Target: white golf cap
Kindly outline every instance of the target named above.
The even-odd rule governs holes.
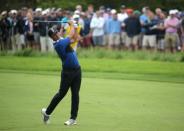
[[[111,14],[116,14],[118,12],[114,9],[112,9],[111,12]]]
[[[46,15],[47,13],[48,12],[44,10],[43,12],[42,10],[42,15]]]
[[[48,13],[50,12],[50,8],[48,8],[44,10],[47,14]]]
[[[77,19],[81,17],[80,16],[76,14],[74,14],[73,17],[73,19]]]
[[[11,10],[10,13],[15,14],[17,14],[17,10]]]
[[[79,10],[75,10],[74,14],[80,15],[80,11]]]
[[[170,10],[169,13],[169,15],[173,15],[177,13],[176,12],[175,10]]]
[[[3,15],[7,14],[7,11],[4,11],[0,14]]]
[[[37,12],[41,12],[42,10],[42,8],[36,8],[35,12],[36,11]]]

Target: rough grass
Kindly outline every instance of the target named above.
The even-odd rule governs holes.
[[[152,61],[138,60],[118,59],[109,59],[105,58],[101,59],[93,58],[80,58],[79,60],[81,64],[83,71],[88,72],[110,72],[123,73],[144,74],[160,74],[167,75],[184,76],[184,63],[178,62],[168,62]],[[0,59],[0,69],[24,70],[37,71],[60,71],[61,69],[61,63],[58,57],[26,57],[6,56],[1,56]]]
[[[174,54],[168,53],[170,52],[165,53],[161,52],[140,51],[133,52],[129,51],[119,50],[108,50],[104,48],[95,48],[83,49],[79,48],[77,52],[80,59],[81,58],[96,58],[100,59],[104,58],[109,59],[123,59],[140,60],[144,60],[159,61],[178,62],[184,62],[184,53],[180,52],[178,52]],[[42,53],[35,51],[34,51],[31,49],[25,49],[25,50],[14,52],[2,52],[1,51],[0,56],[17,56],[34,57],[57,57],[56,53]]]

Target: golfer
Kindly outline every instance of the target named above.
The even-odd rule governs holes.
[[[62,62],[62,66],[61,79],[60,86],[59,90],[52,99],[48,107],[46,108],[42,108],[41,112],[43,116],[43,121],[45,124],[49,124],[50,123],[49,119],[51,115],[52,111],[53,112],[57,105],[64,97],[67,93],[70,87],[71,91],[71,118],[64,123],[66,125],[73,125],[77,124],[76,120],[78,112],[79,102],[79,92],[81,84],[81,70],[77,57],[76,53],[72,48],[70,45],[72,43],[75,41],[76,41],[77,32],[74,27],[73,22],[69,23],[71,27],[71,30],[68,36],[69,37],[63,38],[65,39],[60,38],[57,28],[53,27],[50,29],[49,29],[48,33],[49,37],[56,42],[53,44],[56,51],[58,55]]]

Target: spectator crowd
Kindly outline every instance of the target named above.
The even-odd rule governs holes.
[[[80,33],[81,38],[78,42],[78,46],[82,48],[94,47],[98,46],[103,48],[123,50],[130,50],[134,51],[139,50],[162,51],[169,51],[173,53],[177,51],[184,51],[184,13],[176,9],[165,11],[159,8],[152,10],[148,7],[143,7],[141,11],[128,8],[124,5],[121,5],[119,10],[108,8],[103,7],[105,6],[100,6],[98,10],[94,11],[93,5],[89,5],[86,11],[84,11],[81,5],[77,5],[75,11],[68,10],[64,10],[60,8],[51,8],[45,9],[39,8],[33,9],[24,7],[19,10],[2,11],[0,15],[0,51],[14,51],[21,50],[25,48],[30,48],[44,52],[53,52],[53,47],[52,45],[53,41],[49,38],[47,33],[49,28],[55,25],[59,28],[62,28],[66,30],[68,26],[67,22],[71,20],[75,21]]]

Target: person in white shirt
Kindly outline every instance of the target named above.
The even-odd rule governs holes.
[[[96,15],[92,18],[90,26],[92,33],[93,42],[95,46],[98,45],[102,46],[103,44],[104,27],[104,18],[100,16],[100,11],[96,11]]]
[[[120,11],[122,12],[118,13],[117,17],[118,19],[118,21],[120,21],[122,26],[121,35],[121,43],[124,44],[125,44],[126,40],[126,36],[127,36],[125,31],[123,27],[124,27],[124,20],[128,18],[128,14],[127,14],[125,5],[122,5]]]

